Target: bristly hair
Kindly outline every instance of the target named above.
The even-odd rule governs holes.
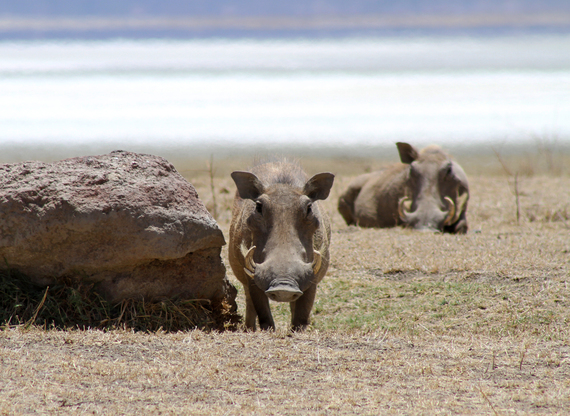
[[[285,163],[289,164],[300,165],[300,161],[298,158],[294,158],[288,157],[284,155],[278,155],[274,154],[272,155],[255,155],[254,158],[252,168],[263,164],[272,163]]]
[[[265,185],[276,184],[283,184],[290,185],[297,188],[303,188],[307,180],[307,176],[306,174],[300,165],[298,159],[292,159],[285,157],[271,156],[255,160],[251,172],[255,174]]]

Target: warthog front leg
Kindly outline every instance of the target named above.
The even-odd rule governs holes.
[[[257,314],[249,291],[249,287],[244,285],[244,289],[246,301],[246,307],[245,324],[247,329],[255,330],[256,326]]]
[[[252,279],[249,284],[249,293],[251,301],[246,303],[246,325],[247,327],[255,330],[255,316],[257,315],[260,327],[262,330],[275,329],[274,321],[272,316],[268,297],[262,290],[257,287]],[[250,326],[251,321],[253,321],[253,326]]]
[[[313,283],[304,293],[301,297],[294,302],[290,302],[291,314],[291,326],[293,331],[303,330],[309,325],[310,319],[310,315],[315,298],[317,285]]]

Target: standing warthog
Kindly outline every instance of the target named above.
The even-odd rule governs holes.
[[[469,194],[467,177],[459,164],[453,161],[439,146],[431,145],[418,152],[412,145],[398,142],[397,145],[402,163],[396,164],[379,171],[361,175],[354,179],[339,199],[338,209],[348,225],[355,224],[365,227],[391,227],[401,224],[420,230],[430,230],[457,233],[466,233],[468,229],[466,213]]]
[[[325,275],[329,262],[329,247],[331,232],[329,219],[317,200],[327,199],[334,180],[334,175],[330,173],[320,173],[309,179],[298,165],[286,162],[272,162],[255,166],[251,172],[235,171],[231,175],[237,187],[230,229],[229,260],[235,276],[243,284],[246,298],[246,312],[245,323],[248,328],[255,329],[257,316],[261,329],[275,329],[268,299],[279,302],[290,302],[292,330],[303,329],[308,325],[317,285]]]

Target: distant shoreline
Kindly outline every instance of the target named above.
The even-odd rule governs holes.
[[[139,36],[145,33],[187,33],[248,32],[252,33],[265,32],[315,32],[319,33],[330,32],[421,30],[469,30],[510,29],[514,30],[537,29],[570,29],[570,13],[536,13],[534,14],[476,14],[444,15],[386,15],[382,14],[338,16],[239,16],[225,17],[221,16],[143,17],[34,17],[0,16],[0,37],[29,36],[40,35],[75,36],[114,33]]]

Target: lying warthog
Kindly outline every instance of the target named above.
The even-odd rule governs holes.
[[[255,329],[257,316],[261,329],[275,329],[268,299],[279,302],[290,302],[291,320],[293,330],[303,329],[308,325],[317,285],[325,275],[329,262],[329,247],[331,231],[329,219],[317,201],[327,199],[335,176],[330,173],[320,173],[307,180],[307,176],[298,165],[285,162],[271,162],[255,166],[251,172],[235,171],[231,175],[237,187],[230,229],[229,260],[235,276],[243,284],[246,298],[246,314],[245,323],[248,328]]]
[[[419,152],[412,146],[406,143],[396,143],[402,163],[396,164],[379,171],[361,175],[354,179],[339,199],[338,209],[348,225],[355,224],[365,227],[391,227],[401,224],[420,230],[431,230],[455,233],[466,233],[468,229],[466,213],[469,194],[467,177],[459,164],[453,161],[439,146],[431,145]]]

